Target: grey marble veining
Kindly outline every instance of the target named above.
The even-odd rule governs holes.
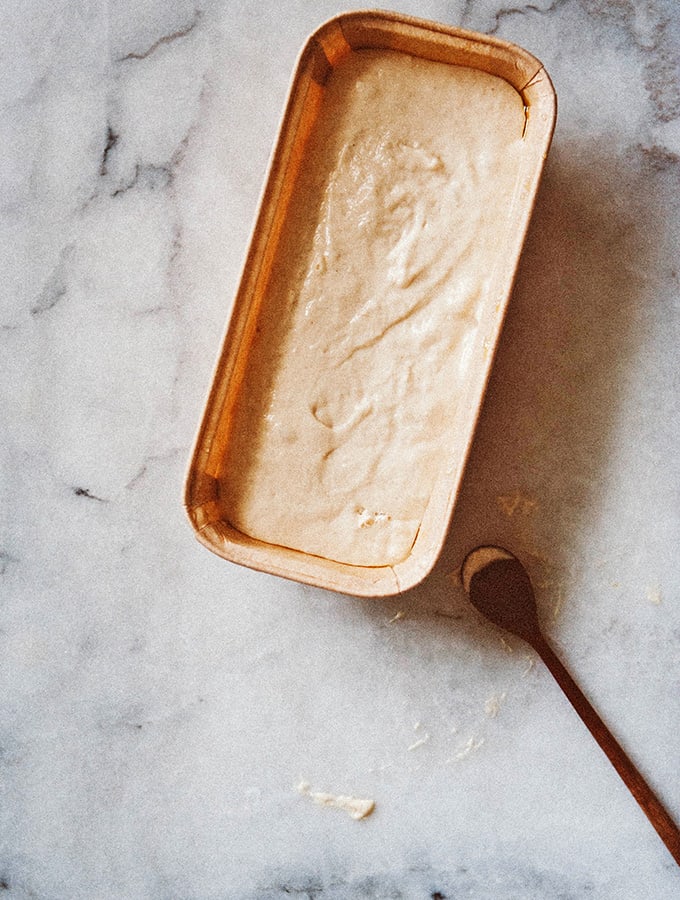
[[[0,317],[2,440],[0,547],[0,897],[48,900],[272,900],[283,897],[514,900],[669,900],[680,893],[680,873],[627,791],[531,652],[478,621],[453,577],[466,550],[483,540],[505,543],[531,567],[546,630],[563,658],[674,816],[680,822],[680,594],[679,435],[680,17],[674,0],[478,0],[403,2],[400,11],[488,32],[521,44],[544,61],[559,94],[558,126],[451,533],[436,569],[422,586],[399,598],[375,603],[337,596],[228,565],[195,543],[181,505],[184,472],[239,272],[295,57],[309,31],[341,9],[328,2],[30,0],[2,7],[0,186],[3,283]],[[295,789],[302,778],[319,790],[374,798],[377,809],[364,822],[312,804]]]

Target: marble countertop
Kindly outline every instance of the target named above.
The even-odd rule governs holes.
[[[369,601],[335,595],[230,565],[196,543],[182,507],[183,478],[239,272],[295,58],[306,36],[326,18],[354,4],[196,0],[31,0],[3,6],[1,185],[3,282],[0,328],[3,414],[0,543],[0,896],[46,900],[273,900],[284,897],[530,900],[663,900],[680,896],[680,872],[633,799],[533,653],[481,621],[465,602],[455,575],[468,548],[497,541],[521,555],[533,576],[545,629],[556,649],[670,811],[680,823],[680,389],[680,312],[677,251],[680,234],[680,18],[674,0],[403,0],[398,10],[498,35],[525,46],[547,65],[560,99],[557,129],[450,536],[435,570],[420,587],[391,600]],[[297,789],[303,779],[311,789],[375,800],[374,814],[360,821],[313,803]]]

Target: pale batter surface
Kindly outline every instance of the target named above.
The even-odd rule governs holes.
[[[453,417],[461,385],[470,377],[470,351],[484,303],[496,303],[487,287],[493,267],[502,262],[503,244],[499,239],[517,187],[525,112],[520,95],[504,80],[473,69],[426,61],[391,51],[354,52],[335,68],[328,82],[319,124],[305,153],[308,164],[299,177],[236,407],[222,482],[222,502],[231,524],[250,536],[342,562],[366,566],[394,565],[409,554],[434,484],[451,455]]]

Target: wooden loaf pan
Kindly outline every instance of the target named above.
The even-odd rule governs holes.
[[[226,560],[312,585],[358,596],[389,596],[415,586],[431,571],[447,534],[555,122],[556,99],[548,74],[530,53],[498,39],[390,13],[365,11],[340,15],[317,29],[299,57],[239,286],[187,476],[185,506],[199,541]]]

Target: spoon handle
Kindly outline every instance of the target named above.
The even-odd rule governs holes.
[[[532,645],[543,661],[561,688],[644,812],[672,855],[676,863],[680,866],[680,831],[672,819],[641,774],[599,716],[547,642],[542,635],[532,640]]]

